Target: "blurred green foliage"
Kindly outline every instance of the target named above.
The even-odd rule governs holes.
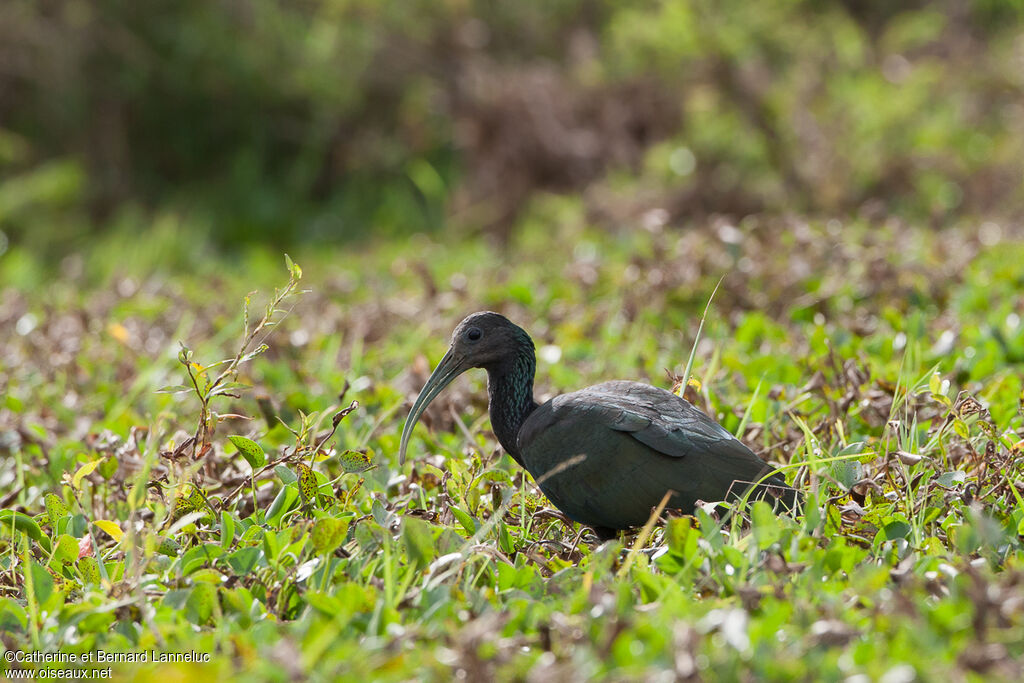
[[[82,246],[95,231],[149,224],[140,218],[155,210],[180,215],[222,243],[319,241],[437,229],[449,224],[506,235],[535,191],[585,191],[593,214],[617,223],[657,206],[679,223],[711,213],[779,212],[897,214],[941,225],[962,214],[1010,218],[1024,199],[1022,0],[949,0],[892,4],[878,0],[741,2],[737,0],[495,2],[473,1],[321,0],[296,4],[279,0],[156,0],[143,9],[129,0],[7,0],[0,9],[0,232],[32,248]]]

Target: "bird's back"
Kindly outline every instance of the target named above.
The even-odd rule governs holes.
[[[632,381],[611,381],[559,396],[537,408],[522,426],[517,441],[523,462],[547,497],[570,517],[584,524],[617,529],[643,524],[668,490],[676,492],[667,505],[691,513],[697,500],[715,501],[743,495],[747,488],[773,470],[714,420],[675,394],[652,386]],[[788,488],[781,497],[792,508],[795,496]],[[777,474],[766,482],[774,486],[786,486]],[[764,495],[768,490],[761,486],[754,495]]]

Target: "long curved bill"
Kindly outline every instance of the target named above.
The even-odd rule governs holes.
[[[419,394],[407,418],[401,437],[399,459],[400,464],[404,464],[409,438],[414,427],[423,413],[432,401],[451,381],[468,369],[462,358],[457,358],[450,348],[434,370]]]

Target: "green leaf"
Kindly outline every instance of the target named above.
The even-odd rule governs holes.
[[[213,568],[203,568],[189,575],[193,583],[198,583],[203,582],[218,586],[222,584],[224,577],[222,573]]]
[[[210,620],[214,612],[214,606],[217,600],[217,589],[213,584],[206,582],[199,582],[194,585],[185,604],[185,614],[187,619],[197,625],[204,625]]]
[[[53,555],[53,560],[62,565],[72,563],[77,559],[79,551],[78,540],[70,535],[62,534],[56,540]]]
[[[294,263],[287,253],[285,255],[285,262],[291,276],[294,280],[300,280],[302,276],[302,270],[298,265]]]
[[[177,557],[181,548],[180,544],[174,539],[167,536],[157,536],[158,542],[157,551],[162,554],[171,557]]]
[[[63,500],[51,493],[46,495],[45,500],[45,504],[51,528],[55,526],[56,522],[69,514],[69,509]]]
[[[766,549],[779,540],[782,534],[781,523],[769,504],[759,499],[754,502],[750,509],[751,518],[753,526],[753,533],[761,550]]]
[[[276,561],[280,550],[280,544],[276,532],[269,530],[264,532],[263,541],[263,550],[268,560],[272,562]]]
[[[234,538],[235,528],[235,522],[233,516],[226,511],[221,511],[221,545],[225,550],[229,549]]]
[[[101,575],[98,561],[93,556],[85,556],[77,560],[77,567],[82,578],[84,584],[99,584],[101,581]]]
[[[317,497],[318,487],[316,476],[312,469],[303,463],[297,465],[299,472],[298,484],[303,504],[311,504],[315,506]]]
[[[297,481],[297,477],[289,468],[284,465],[276,465],[274,471],[285,485],[296,483]]]
[[[238,450],[243,456],[253,470],[263,466],[266,461],[265,451],[257,442],[239,435],[229,435],[228,439]]]
[[[246,547],[238,550],[226,557],[228,563],[236,574],[240,576],[246,576],[254,569],[257,564],[262,553],[262,549],[255,547]]]
[[[207,565],[210,564],[223,555],[223,549],[218,545],[208,543],[191,548],[182,555],[180,562],[182,573],[186,575],[190,574]]]
[[[101,461],[96,471],[105,479],[110,480],[118,470],[119,466],[119,463],[116,457],[107,457]]]
[[[28,624],[28,617],[25,608],[12,599],[6,598],[0,598],[0,632],[15,633],[13,632],[24,630]]]
[[[189,499],[195,511],[208,510],[210,509],[203,491],[198,486],[191,486],[189,493]]]
[[[326,517],[316,521],[312,529],[311,538],[315,552],[322,555],[331,553],[344,542],[349,526],[349,520],[344,518]]]
[[[374,466],[372,462],[373,454],[373,450],[347,450],[339,455],[340,462],[343,469],[348,473],[358,473],[368,470]]]
[[[269,346],[266,344],[260,344],[257,348],[250,352],[244,355],[240,358],[240,362],[246,362],[256,357],[269,350]]]
[[[402,540],[410,561],[418,567],[423,567],[429,564],[435,557],[434,535],[430,526],[424,521],[415,517],[407,517],[402,520]]]
[[[855,460],[839,460],[831,463],[830,468],[832,475],[843,488],[848,491],[863,477],[863,467],[859,461]]]
[[[185,385],[167,385],[156,390],[155,393],[176,394],[185,393],[193,391],[193,388]]]
[[[84,478],[93,472],[104,458],[102,457],[93,460],[81,466],[72,477],[72,485],[74,489],[79,489]]]
[[[12,524],[15,529],[28,536],[38,542],[43,536],[41,529],[37,523],[30,517],[20,512],[16,512],[11,510],[0,510],[0,526],[7,530],[11,528]]]
[[[450,508],[453,514],[463,527],[468,535],[472,535],[478,530],[478,524],[474,518],[466,512],[453,505]]]
[[[515,546],[512,537],[504,520],[499,520],[498,539],[500,549],[507,554],[511,554],[515,552]]]
[[[892,521],[884,525],[882,532],[886,540],[893,540],[906,538],[911,531],[911,527],[907,522],[898,520],[896,521]]]
[[[33,592],[34,597],[37,605],[44,605],[53,593],[54,589],[54,579],[50,572],[43,566],[35,562],[29,562],[29,570],[31,573]]]
[[[282,487],[267,511],[265,519],[268,524],[275,525],[279,523],[281,518],[292,508],[294,503],[299,497],[298,489],[294,486],[289,485]]]
[[[192,502],[188,497],[180,496],[175,500],[171,515],[171,521],[176,521],[187,514],[195,511],[195,508]]]

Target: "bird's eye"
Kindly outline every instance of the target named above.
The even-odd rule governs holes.
[[[470,341],[478,341],[482,336],[482,331],[478,328],[473,327],[469,329],[466,333],[466,338]]]

